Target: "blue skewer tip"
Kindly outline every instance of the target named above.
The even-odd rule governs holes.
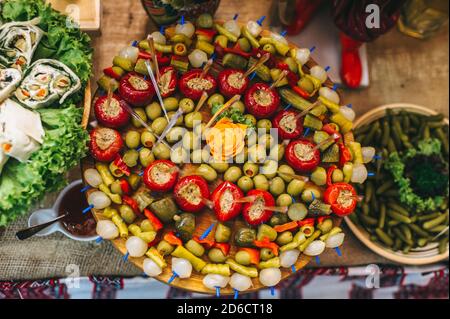
[[[374,172],[370,172],[369,171],[368,176],[373,177],[371,176],[375,176],[375,173]]]
[[[283,37],[285,37],[287,33],[287,30],[284,30],[279,34]]]
[[[218,286],[215,287],[216,291],[216,297],[220,297],[220,287]]]
[[[250,77],[250,80],[253,80],[256,75],[256,72],[254,72],[250,75],[249,79]]]
[[[295,265],[293,265],[292,264],[291,269],[294,274],[296,272],[296,268]]]
[[[333,84],[332,90],[335,91],[337,90],[338,86],[337,84]]]
[[[291,196],[293,203],[296,203],[296,201],[294,197],[294,196],[291,195]]]
[[[138,43],[138,41],[134,40],[132,43],[133,48],[134,47],[137,47]]]
[[[330,66],[326,66],[324,70],[327,72],[332,68]]]
[[[342,254],[339,248],[340,247],[335,247],[335,250],[339,257],[343,255]]]
[[[183,25],[185,24],[185,19],[184,15],[181,16],[181,20],[180,24]]]
[[[141,173],[140,171],[138,175],[140,176],[143,176],[144,172],[145,171],[141,171]]]
[[[239,16],[239,14],[235,14],[233,18],[233,20],[237,20]]]
[[[263,16],[259,19],[257,21],[258,25],[262,26],[263,21],[265,20],[266,16],[265,15]]]
[[[82,193],[87,191],[87,190],[91,188],[92,187],[88,185],[84,187],[80,190],[81,193],[82,191]]]
[[[173,273],[171,277],[168,282],[169,285],[177,276],[178,278],[178,275],[174,270]]]
[[[212,223],[204,232],[200,237],[200,240],[202,240],[207,237],[212,230],[215,224],[216,223]]]
[[[162,26],[160,28],[160,32],[163,36],[165,33],[165,28],[166,27]]]
[[[144,76],[144,80],[147,80],[147,76],[145,74]]]
[[[320,265],[320,260],[319,256],[315,256],[316,263],[319,265]]]
[[[347,105],[347,107],[352,108],[352,104],[351,103]]]
[[[99,236],[95,241],[97,242],[95,243],[99,243],[103,241],[103,238]]]
[[[285,110],[287,110],[293,105],[289,104],[283,109]]]
[[[273,297],[275,294],[275,287],[271,286],[273,287],[270,287],[270,292]]]
[[[316,50],[316,46],[312,46],[310,49],[310,53],[314,52]]]
[[[85,214],[91,210],[93,207],[94,209],[94,205],[90,204],[92,205],[90,205],[84,209],[83,209],[82,213]]]
[[[142,277],[147,278],[149,277],[144,271],[142,274]]]
[[[239,293],[240,292],[236,289],[234,289],[234,299],[238,299]]]
[[[382,156],[380,155],[375,155],[374,154],[373,159],[377,160],[382,159]]]
[[[143,146],[141,146],[135,150],[138,152],[140,152],[143,148]]]
[[[213,60],[213,62],[216,58],[216,53],[213,53],[211,56],[211,60]]]
[[[311,190],[311,195],[313,200],[313,202],[316,198],[313,192]]]
[[[309,134],[310,128],[306,128],[303,135],[305,137]]]
[[[129,252],[127,252],[123,257],[123,261],[127,262],[125,261],[127,261],[129,256]]]

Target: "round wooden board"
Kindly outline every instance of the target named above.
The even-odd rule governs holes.
[[[198,293],[211,294],[215,294],[215,291],[207,289],[202,282],[204,276],[194,271],[193,270],[192,277],[185,279],[176,278],[170,285],[177,288]],[[215,215],[211,210],[208,209],[196,214],[196,230],[195,234],[200,236],[211,224],[217,222]],[[168,265],[163,271],[163,273],[154,278],[166,284],[172,275],[170,259],[165,258]],[[127,252],[125,245],[126,239],[118,238],[112,241],[113,244],[124,256]],[[301,254],[295,266],[297,271],[305,267],[312,258]],[[94,167],[94,161],[91,157],[87,157],[81,161],[81,168],[82,172],[89,168]],[[253,288],[241,293],[253,292],[266,287],[260,284],[258,278],[253,278]],[[136,258],[130,258],[128,260],[143,270],[143,261],[146,257]],[[237,228],[245,225],[242,220],[235,220],[231,223],[233,235]],[[290,269],[281,268],[282,274],[282,281],[294,273]],[[102,214],[102,210],[92,209],[94,217],[98,220],[105,219]],[[221,295],[230,295],[235,293],[229,286],[221,290]],[[317,64],[312,58],[305,65],[308,70]],[[324,85],[331,88],[335,84],[328,78]],[[341,222],[341,218],[333,218],[334,224],[338,226]],[[234,256],[237,247],[231,247],[230,256]],[[94,120],[92,112],[85,112],[84,117],[88,116]],[[270,31],[264,30],[262,35],[268,35]],[[298,47],[292,43],[288,43],[291,48]],[[94,190],[91,190],[85,193],[87,195]],[[85,118],[84,122],[89,122]],[[95,100],[96,94],[93,95]],[[214,229],[210,235],[214,233]]]
[[[444,260],[448,260],[449,256],[449,252],[448,247],[445,253],[439,254],[437,243],[432,243],[420,248],[412,249],[407,255],[400,251],[395,251],[391,250],[386,247],[373,242],[369,238],[369,233],[364,229],[355,224],[348,217],[344,217],[345,221],[356,237],[366,245],[371,250],[381,256],[398,263],[412,265],[423,265],[435,263]],[[354,127],[357,128],[367,124],[384,116],[387,109],[403,109],[410,112],[426,115],[436,115],[436,112],[425,107],[413,104],[403,103],[396,103],[378,107],[373,109],[356,120]],[[444,123],[449,124],[449,120],[446,118]]]

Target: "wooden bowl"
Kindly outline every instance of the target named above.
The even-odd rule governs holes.
[[[369,238],[369,233],[363,228],[355,224],[348,217],[344,217],[345,221],[356,237],[366,245],[371,250],[381,256],[400,264],[417,265],[423,265],[435,263],[449,258],[449,252],[448,247],[445,253],[439,254],[437,243],[431,243],[423,247],[411,249],[411,250],[407,255],[400,251],[394,251],[380,244],[372,242]],[[396,103],[382,106],[373,109],[357,119],[354,126],[355,129],[359,127],[372,122],[384,116],[387,109],[397,110],[402,109],[414,113],[425,115],[437,115],[436,111],[418,105],[405,103]],[[449,120],[447,118],[443,120],[448,126]]]

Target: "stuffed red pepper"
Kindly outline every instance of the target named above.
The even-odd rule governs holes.
[[[257,83],[250,87],[245,96],[245,103],[247,111],[259,119],[262,118],[266,118],[272,116],[278,108],[280,104],[280,98],[278,93],[268,85],[264,83]]]
[[[275,205],[275,200],[269,192],[261,190],[253,189],[247,193],[247,196],[256,196],[256,200],[250,203],[246,203],[243,208],[243,216],[246,221],[249,225],[255,226],[265,222],[269,220],[273,213],[273,212],[263,208],[267,207],[271,207]]]
[[[285,156],[286,160],[290,166],[299,172],[309,172],[315,169],[319,165],[320,161],[320,153],[319,149],[315,149],[316,145],[312,142],[305,139],[299,139],[290,142],[286,148],[285,152]]]
[[[155,90],[151,82],[136,73],[132,72],[124,76],[120,82],[119,87],[119,93],[126,101],[134,106],[142,106],[146,105],[150,103],[155,93]]]
[[[295,118],[299,114],[297,112],[289,110],[279,112],[272,121],[272,124],[274,128],[278,129],[278,134],[281,139],[294,139],[299,137],[303,132],[303,124],[301,118]]]
[[[214,206],[214,210],[218,220],[221,221],[226,221],[231,219],[237,216],[240,212],[242,208],[242,204],[235,201],[240,199],[244,196],[242,190],[237,186],[231,182],[225,181],[220,184],[213,192],[211,196]]]
[[[177,86],[178,79],[177,77],[177,73],[174,67],[170,66],[169,66],[162,68],[160,71],[160,79],[158,83],[158,86],[160,90],[161,96],[164,98],[168,97],[174,94],[176,90]]]
[[[353,186],[347,183],[339,182],[332,185],[328,187],[324,193],[324,202],[330,205],[332,210],[336,215],[341,216],[345,216],[351,214],[355,210],[357,203],[357,194]]]
[[[186,176],[180,179],[176,184],[174,190],[174,196],[177,203],[180,209],[184,211],[191,212],[197,212],[201,210],[205,207],[205,200],[208,200],[210,195],[208,185],[206,181],[203,177],[196,175],[192,175],[190,176]]]
[[[248,77],[245,77],[243,71],[234,69],[226,69],[219,73],[218,80],[218,84],[220,92],[227,98],[231,98],[236,95],[242,95],[246,90],[248,86],[249,82]]]
[[[183,74],[179,82],[179,88],[181,92],[184,96],[189,98],[193,100],[199,100],[205,90],[210,96],[216,89],[217,84],[215,78],[208,74],[201,78],[202,70],[200,69],[194,69]]]
[[[156,160],[147,167],[144,172],[143,179],[144,183],[150,190],[155,191],[162,192],[166,192],[172,189],[175,184],[178,177],[178,170],[175,164],[168,160]]]
[[[95,116],[99,123],[105,126],[112,128],[117,128],[122,127],[128,124],[130,120],[130,114],[125,110],[126,102],[119,96],[114,94],[111,99],[108,105],[108,96],[102,96],[97,99],[94,105],[94,110]]]
[[[108,162],[114,160],[117,156],[123,146],[123,141],[121,136],[119,132],[110,128],[98,127],[93,129],[90,133],[89,149],[91,154],[96,160],[104,162]]]

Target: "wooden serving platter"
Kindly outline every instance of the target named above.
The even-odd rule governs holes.
[[[215,290],[211,290],[205,287],[202,282],[204,275],[197,272],[193,271],[190,278],[183,279],[177,278],[170,283],[171,286],[192,292],[208,294],[216,294]],[[206,209],[196,214],[196,230],[194,234],[199,236],[213,223],[217,224],[217,220],[213,211]],[[172,275],[170,258],[165,258],[168,265],[159,276],[154,278],[167,284]],[[231,238],[233,238],[235,231],[246,224],[241,218],[237,218],[225,224],[232,228],[232,233]],[[126,239],[118,238],[111,241],[115,248],[119,250],[124,256],[127,252],[125,245]],[[297,271],[305,267],[312,258],[301,254],[295,265]],[[94,168],[95,161],[89,156],[81,161],[81,168],[82,172],[89,168]],[[258,278],[253,278],[253,287],[241,293],[241,294],[253,292],[267,287],[264,286],[260,283]],[[83,123],[89,123],[89,121],[94,119],[92,112],[86,110],[91,109],[90,104],[92,103],[87,103],[83,120]],[[131,262],[141,269],[143,269],[143,263],[145,257],[135,258],[129,257],[128,261]],[[293,274],[292,269],[280,268],[282,275],[282,281]],[[96,220],[107,219],[102,215],[102,210],[92,209],[93,214]],[[220,291],[222,295],[231,295],[235,292],[228,286]],[[305,65],[308,70],[317,64],[312,58]],[[232,245],[230,252],[230,257],[233,257],[238,248]],[[331,88],[335,84],[328,78],[324,85]],[[333,224],[338,226],[341,222],[341,218],[333,218]],[[204,116],[204,120],[212,115],[203,112]],[[288,43],[290,47],[293,48],[299,47],[292,43]],[[212,237],[214,233],[215,229],[213,229],[208,237]],[[267,36],[269,31],[264,30],[262,34]],[[170,230],[174,228],[166,226],[165,230]],[[216,185],[222,181],[219,176]],[[212,191],[214,189],[214,185],[209,185]],[[95,190],[90,189],[86,195]],[[146,186],[142,186],[137,192]],[[95,99],[97,94],[93,94]],[[188,166],[194,164],[184,164]],[[203,109],[208,108],[204,105]]]

